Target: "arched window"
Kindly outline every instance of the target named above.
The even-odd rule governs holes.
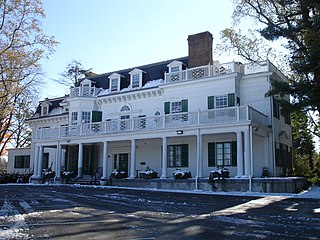
[[[127,113],[131,111],[130,106],[126,105],[124,105],[120,110],[121,127],[121,130],[128,130],[130,127],[130,115],[131,114]]]
[[[121,109],[120,111],[122,112],[129,111],[131,110],[129,106],[128,105],[124,105]]]

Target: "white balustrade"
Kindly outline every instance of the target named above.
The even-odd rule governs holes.
[[[244,121],[250,121],[264,126],[268,126],[268,117],[262,113],[251,107],[247,106],[242,106],[240,107],[233,107],[214,109],[206,111],[190,112],[184,112],[172,114],[143,117],[136,117],[129,119],[124,119],[110,120],[102,122],[92,123],[77,125],[62,126],[59,128],[45,128],[37,130],[36,138],[41,139],[64,138],[68,137],[97,136],[122,132],[134,132],[141,131],[158,130],[170,128],[200,126],[219,124],[225,124]]]

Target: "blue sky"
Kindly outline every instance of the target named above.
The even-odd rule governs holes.
[[[214,47],[219,41],[219,32],[225,28],[231,26],[232,21],[231,17],[233,9],[232,0],[121,0],[43,0],[46,17],[43,22],[43,29],[46,34],[55,36],[56,40],[60,42],[55,52],[48,61],[44,61],[43,68],[47,74],[46,83],[41,92],[41,99],[48,97],[58,97],[68,93],[68,88],[54,83],[51,79],[58,79],[59,75],[73,59],[80,61],[84,68],[92,68],[94,73],[104,73],[175,58],[187,56],[188,52],[187,35],[207,31],[212,32],[214,39]],[[221,62],[232,61],[233,57],[214,56],[214,59]]]

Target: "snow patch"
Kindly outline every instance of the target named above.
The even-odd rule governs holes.
[[[3,205],[0,211],[0,220],[9,225],[0,231],[0,239],[29,239],[29,234],[24,233],[24,231],[30,230],[29,229],[25,221],[25,220],[24,216],[20,214],[18,210],[12,204],[6,200],[5,200]]]

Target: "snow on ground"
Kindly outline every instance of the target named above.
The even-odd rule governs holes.
[[[0,221],[8,224],[7,225],[7,226],[3,228],[0,232],[0,239],[29,239],[29,234],[24,233],[24,232],[29,230],[29,229],[25,221],[25,217],[21,214],[19,212],[17,208],[9,202],[6,199],[0,211]],[[22,202],[21,206],[25,205]]]

